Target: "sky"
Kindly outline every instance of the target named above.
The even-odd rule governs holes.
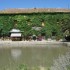
[[[12,8],[70,8],[70,0],[0,0],[0,10],[2,10]]]

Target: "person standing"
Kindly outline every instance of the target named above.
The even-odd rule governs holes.
[[[33,35],[32,37],[35,42],[36,39],[36,35]]]

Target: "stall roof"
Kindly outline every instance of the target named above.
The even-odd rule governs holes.
[[[22,32],[18,29],[13,29],[9,32],[14,33],[19,33]]]

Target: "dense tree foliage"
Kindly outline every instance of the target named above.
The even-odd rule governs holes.
[[[23,32],[23,36],[33,35],[34,34],[38,35],[39,34],[43,34],[44,33],[46,37],[51,37],[52,35],[52,34],[56,36],[57,37],[63,37],[66,30],[68,30],[70,35],[70,15],[69,13],[33,13],[31,14],[9,14],[5,15],[7,14],[3,15],[5,14],[1,15],[0,16],[0,36],[8,36],[9,35],[9,31],[13,28],[17,28],[21,30]],[[36,27],[41,27],[41,30],[34,30],[31,28],[35,26]],[[17,22],[14,22],[15,19]],[[42,24],[43,22],[43,26]]]

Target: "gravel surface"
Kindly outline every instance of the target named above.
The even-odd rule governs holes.
[[[12,40],[5,41],[1,41],[0,39],[0,48],[7,47],[7,48],[12,47],[42,47],[51,46],[56,47],[61,46],[59,45],[64,46],[62,45],[66,46],[69,46],[70,48],[70,42],[65,42],[53,41],[44,41],[46,40],[42,41],[10,41]],[[57,46],[57,45],[58,45],[59,46]]]

